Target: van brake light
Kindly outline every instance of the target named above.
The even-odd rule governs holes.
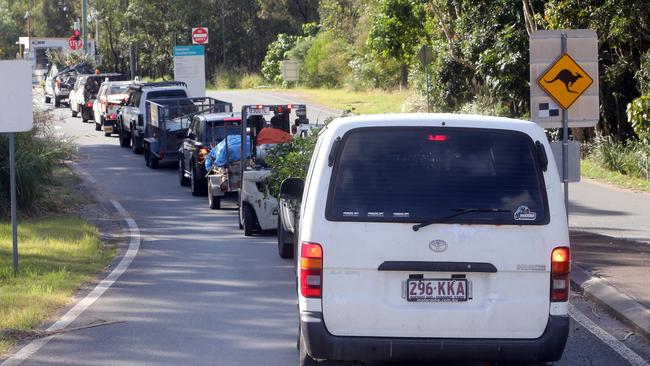
[[[557,247],[553,249],[551,256],[551,291],[550,298],[551,302],[564,302],[568,301],[569,293],[570,256],[570,251],[569,247]]]
[[[323,253],[321,245],[316,243],[302,242],[301,251],[299,266],[300,266],[300,291],[302,296],[308,298],[321,298],[322,292],[322,269]]]

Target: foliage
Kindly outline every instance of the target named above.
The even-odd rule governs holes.
[[[50,112],[36,112],[34,116],[34,127],[30,132],[16,133],[16,143],[17,191],[18,207],[26,212],[37,210],[38,199],[46,192],[40,188],[51,176],[53,171],[58,164],[71,153],[72,144],[61,139],[55,135],[53,128],[53,117]],[[0,138],[0,216],[6,216],[10,209],[9,182],[10,171],[8,153],[8,136],[4,133]]]
[[[650,95],[646,95],[635,99],[627,106],[627,117],[634,131],[639,138],[646,143],[650,143]]]
[[[345,50],[345,43],[341,40],[334,37],[329,33],[322,31],[313,41],[305,57],[302,69],[302,80],[312,87],[322,87],[333,88],[341,86],[346,77],[348,66],[349,58]]]
[[[80,64],[87,64],[91,69],[95,69],[96,67],[93,56],[74,52],[70,53],[64,53],[59,50],[49,49],[47,53],[48,58],[51,63],[56,65],[61,69],[65,67]]]
[[[632,140],[624,142],[617,140],[611,136],[599,136],[590,147],[591,155],[603,166],[608,169],[618,173],[646,179],[650,179],[650,144],[645,142]]]
[[[271,195],[278,198],[281,184],[286,178],[295,177],[305,179],[318,136],[317,131],[303,138],[294,136],[290,144],[279,144],[270,151],[266,161],[273,169],[271,174],[267,178],[267,184]]]
[[[0,2],[0,59],[7,59],[12,58],[18,51],[14,44],[17,40],[15,36],[20,30],[16,21],[12,18],[12,14],[6,2]]]
[[[281,75],[282,67],[282,62],[287,59],[286,54],[296,45],[297,37],[285,34],[278,34],[276,40],[269,44],[266,55],[262,63],[261,70],[262,74],[267,81],[277,84],[281,84],[283,80]]]
[[[587,178],[594,179],[602,182],[619,186],[637,191],[640,191],[650,193],[650,180],[642,178],[638,178],[612,171],[602,166],[595,158],[589,157],[581,161],[581,175]]]

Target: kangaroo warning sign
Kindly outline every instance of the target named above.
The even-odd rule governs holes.
[[[568,109],[587,89],[593,83],[593,79],[573,60],[569,54],[565,53],[537,80],[538,85],[564,109]]]
[[[550,31],[535,31],[530,38],[530,80],[531,120],[546,128],[562,128],[562,109],[567,111],[568,123],[569,127],[592,127],[596,125],[599,119],[598,52],[598,44],[596,32],[591,30],[554,30]],[[564,51],[562,45],[562,34],[566,34],[566,46]]]

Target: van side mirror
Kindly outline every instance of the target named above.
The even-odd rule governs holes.
[[[287,178],[281,183],[280,192],[280,198],[287,200],[301,200],[303,195],[304,187],[304,180],[300,178]]]

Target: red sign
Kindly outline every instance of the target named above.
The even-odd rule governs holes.
[[[208,28],[200,27],[196,28],[192,28],[192,40],[193,44],[207,44],[208,42]]]
[[[69,46],[71,50],[78,50],[82,48],[83,44],[83,43],[82,39],[78,39],[78,37],[72,36],[69,39]]]

